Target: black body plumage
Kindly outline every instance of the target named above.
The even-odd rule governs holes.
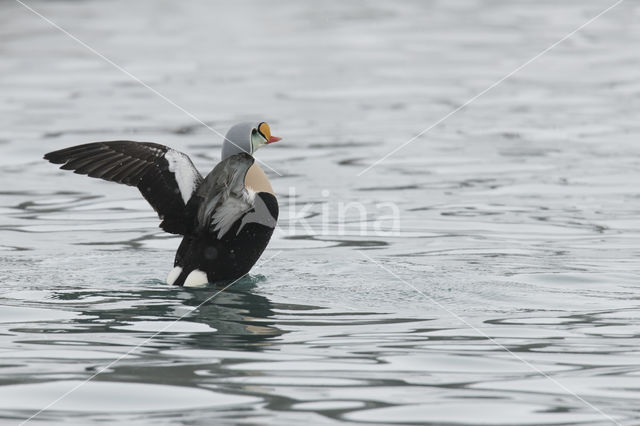
[[[183,285],[190,271],[197,270],[205,271],[210,282],[216,282],[236,279],[247,273],[258,260],[266,247],[272,235],[274,228],[267,226],[259,221],[253,221],[248,223],[240,229],[243,220],[239,218],[221,239],[217,238],[218,233],[196,228],[192,228],[187,231],[177,251],[173,266],[179,266],[183,268],[174,285]],[[261,192],[256,194],[256,198],[260,197],[268,209],[270,216],[276,221],[279,211],[276,197],[268,193]],[[194,200],[194,208],[199,206],[203,201]]]

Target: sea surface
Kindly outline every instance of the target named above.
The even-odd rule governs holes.
[[[0,424],[5,425],[366,425],[389,424],[460,425],[640,425],[640,3],[626,0],[589,22],[615,2],[607,0],[563,1],[542,0],[366,1],[65,1],[1,0],[0,11]],[[218,162],[222,136],[232,124],[244,120],[267,121],[282,140],[257,152],[281,202],[279,228],[251,275],[223,290],[219,285],[195,289],[172,288],[163,283],[180,239],[159,230],[157,216],[135,189],[68,173],[41,159],[45,152],[91,141],[122,139],[159,142],[189,154],[203,174]]]

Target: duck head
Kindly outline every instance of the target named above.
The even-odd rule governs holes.
[[[221,159],[223,160],[238,153],[245,152],[251,155],[261,147],[280,140],[282,138],[276,137],[271,135],[271,131],[269,125],[265,122],[261,122],[256,124],[247,122],[243,122],[235,125],[230,128],[225,137],[222,148],[222,154]]]

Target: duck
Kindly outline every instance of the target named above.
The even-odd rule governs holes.
[[[183,236],[175,256],[174,264],[165,281],[171,286],[200,287],[212,283],[235,281],[248,274],[267,246],[276,227],[279,211],[278,202],[270,182],[262,168],[257,164],[253,155],[260,148],[282,139],[271,135],[271,128],[266,122],[234,124],[228,131],[222,145],[221,160],[204,179],[187,155],[179,151],[157,143],[123,140],[96,142],[73,146],[44,154],[44,159],[74,173],[136,187],[159,216],[161,229],[168,233]]]

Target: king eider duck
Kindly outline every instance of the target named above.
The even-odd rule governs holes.
[[[272,135],[268,123],[262,122],[257,124],[239,123],[230,128],[223,142],[221,160],[204,179],[187,155],[163,145],[149,142],[115,141],[89,143],[47,153],[43,158],[55,164],[63,164],[60,168],[93,177],[137,187],[161,219],[160,227],[167,232],[184,236],[175,256],[174,267],[167,276],[167,284],[189,287],[201,286],[205,284],[238,279],[247,273],[259,258],[266,247],[274,230],[279,212],[278,204],[271,185],[264,171],[256,164],[252,154],[261,147],[281,139]]]

